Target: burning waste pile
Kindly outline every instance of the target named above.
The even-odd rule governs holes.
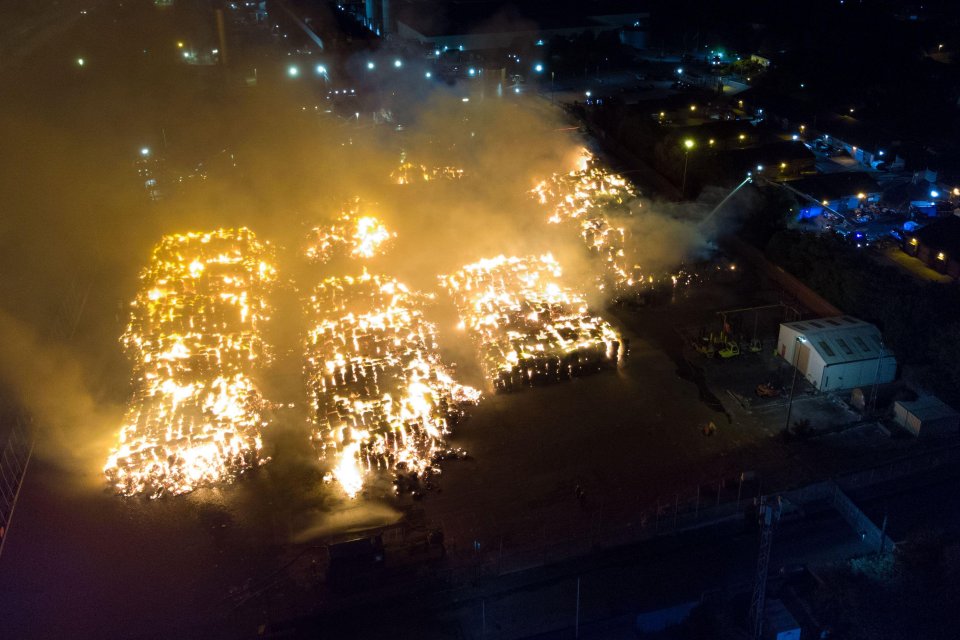
[[[433,472],[433,461],[450,454],[443,449],[443,438],[452,423],[462,416],[465,406],[479,402],[480,392],[455,382],[438,355],[434,326],[423,317],[423,298],[393,278],[365,273],[358,277],[331,277],[317,286],[306,303],[310,326],[306,339],[306,373],[315,422],[314,440],[324,456],[336,463],[331,475],[351,498],[361,490],[370,472],[387,469],[397,474],[399,488],[404,477],[426,477]]]
[[[582,240],[591,253],[596,254],[604,262],[606,274],[602,279],[610,283],[615,291],[620,292],[642,284],[643,278],[641,265],[630,264],[625,252],[626,236],[625,229],[611,221],[612,214],[619,213],[621,217],[632,216],[631,206],[639,207],[638,195],[626,179],[601,167],[590,153],[584,149],[578,161],[578,169],[565,174],[559,173],[538,183],[532,191],[538,201],[549,209],[548,223],[575,225]],[[601,289],[606,287],[602,281]]]
[[[226,480],[246,469],[261,464],[261,430],[264,425],[262,398],[251,376],[270,357],[260,333],[269,313],[267,298],[276,280],[273,251],[246,228],[166,235],[154,249],[148,267],[140,274],[141,286],[132,304],[130,320],[121,342],[134,367],[133,395],[115,446],[102,470],[119,495],[146,494],[151,497],[188,492],[198,487]]]
[[[340,255],[355,259],[368,259],[384,254],[396,237],[396,233],[392,232],[375,216],[362,213],[363,207],[359,199],[354,199],[332,224],[316,227],[311,231],[306,253],[308,259],[314,262],[325,263]]]
[[[427,182],[439,180],[457,180],[464,177],[464,170],[453,166],[427,167],[421,164],[415,164],[407,160],[405,154],[401,158],[401,163],[390,175],[391,181],[399,185],[407,185],[420,182]]]
[[[600,370],[618,363],[620,338],[610,324],[590,312],[584,297],[560,284],[561,268],[550,254],[537,257],[496,257],[465,266],[454,274],[440,279],[451,294],[460,314],[462,326],[468,330],[478,345],[486,378],[496,391],[512,390],[539,382],[555,381]]]
[[[670,290],[695,284],[702,280],[701,274],[682,265],[670,271],[652,271],[632,259],[635,252],[628,227],[633,228],[639,219],[637,213],[641,206],[639,195],[624,177],[609,171],[586,149],[581,149],[576,169],[567,173],[558,173],[536,185],[532,192],[537,201],[549,210],[548,223],[574,227],[590,253],[598,257],[603,263],[603,273],[598,276],[600,291],[610,291],[614,300],[620,302],[638,298],[655,291]]]

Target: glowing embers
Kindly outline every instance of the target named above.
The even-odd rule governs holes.
[[[431,467],[435,455],[439,453],[450,424],[461,416],[464,406],[478,402],[480,392],[456,383],[438,355],[434,326],[423,318],[421,298],[390,277],[365,274],[359,277],[330,278],[317,286],[306,305],[310,327],[306,340],[306,374],[315,420],[315,443],[334,464],[330,478],[336,480],[351,498],[359,492],[371,471],[382,470],[419,474]]]
[[[496,390],[509,390],[537,382],[558,380],[595,371],[617,363],[621,338],[606,321],[590,313],[584,297],[560,284],[561,268],[550,254],[538,257],[497,257],[468,265],[453,275],[442,277],[443,284],[452,294],[463,324],[478,344],[485,375]]]
[[[402,161],[399,167],[390,174],[391,180],[398,185],[406,185],[419,182],[426,182],[444,179],[445,180],[456,180],[464,177],[464,170],[450,166],[442,166],[429,168],[423,165],[416,165],[407,161]]]
[[[387,251],[396,237],[396,233],[392,232],[376,217],[362,213],[362,205],[359,199],[355,199],[332,224],[316,227],[310,233],[306,254],[311,261],[326,263],[339,254],[356,259],[368,259],[381,255]]]
[[[146,494],[151,497],[188,492],[200,486],[231,479],[236,473],[263,462],[261,457],[262,399],[250,376],[269,357],[260,331],[269,314],[267,297],[276,278],[272,249],[246,228],[164,236],[153,251],[148,267],[140,274],[141,286],[132,304],[129,324],[121,340],[133,366],[133,395],[116,445],[103,468],[106,477],[120,495]]]
[[[605,283],[601,281],[601,289],[608,283],[616,290],[628,289],[644,282],[641,267],[631,263],[625,252],[626,230],[611,219],[618,213],[623,217],[632,215],[631,206],[639,206],[636,192],[622,176],[614,174],[599,166],[594,157],[584,149],[577,161],[577,169],[565,174],[556,174],[549,179],[540,182],[533,188],[533,193],[539,202],[549,209],[549,223],[575,225],[586,247],[604,262],[606,272]]]

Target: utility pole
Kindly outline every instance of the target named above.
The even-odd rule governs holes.
[[[781,502],[779,496],[768,502],[767,496],[761,496],[758,517],[761,529],[760,545],[755,583],[749,616],[750,630],[750,639],[757,640],[761,638],[764,613],[765,609],[765,594],[773,532],[773,528],[779,520],[781,512]]]
[[[789,433],[790,425],[790,419],[792,411],[792,405],[794,397],[796,381],[798,369],[799,353],[800,346],[803,341],[798,335],[794,344],[795,355],[793,364],[794,368],[792,380],[784,429]]]

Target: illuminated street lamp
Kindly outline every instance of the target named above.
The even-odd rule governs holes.
[[[372,70],[375,69],[375,65],[374,62],[370,61],[368,62],[367,63],[367,68],[368,70]]]
[[[401,68],[402,66],[402,61],[399,59],[395,59],[394,62],[394,67],[397,68]]]
[[[540,73],[542,73],[544,69],[543,65],[541,63],[537,63],[534,67],[535,72]]]
[[[863,200],[866,198],[866,194],[861,192],[857,194],[857,198],[861,200]]]
[[[315,69],[317,74],[322,76],[326,76],[327,74],[327,70],[325,66],[321,64],[318,64]]]
[[[150,155],[150,149],[147,147],[142,147],[140,151],[141,155],[145,157]]]
[[[798,369],[798,364],[800,352],[800,344],[806,342],[806,339],[802,336],[797,336],[794,346],[795,355],[794,360],[794,370],[791,385],[785,424],[784,429],[789,432],[790,419],[792,411],[792,405],[794,397],[795,388]]]
[[[939,193],[937,190],[931,190],[930,193],[930,197],[933,198],[938,198],[940,194]]]
[[[287,72],[290,77],[294,78],[298,76],[299,74],[299,70],[297,66],[293,65],[291,65],[290,67],[289,65]]]
[[[681,196],[685,198],[685,186],[689,153],[694,148],[695,144],[693,139],[688,138],[683,141],[683,143],[685,150],[684,161],[684,165],[682,177]]]
[[[81,67],[85,66],[85,62],[84,58],[81,57],[77,59],[77,65]]]

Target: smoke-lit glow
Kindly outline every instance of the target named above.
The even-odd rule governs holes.
[[[264,425],[262,399],[251,376],[269,357],[260,332],[269,314],[267,296],[276,279],[272,250],[246,228],[164,236],[153,252],[148,266],[140,275],[141,286],[132,305],[129,323],[121,341],[134,366],[133,395],[115,446],[103,469],[110,484],[122,495],[146,494],[151,497],[189,492],[197,487],[229,479],[239,472],[263,462],[261,432]]]

